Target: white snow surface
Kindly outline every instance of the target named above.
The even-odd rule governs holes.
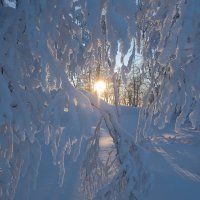
[[[141,158],[151,175],[150,188],[145,198],[147,200],[170,200],[185,200],[198,199],[200,192],[200,169],[199,171],[200,161],[199,159],[200,155],[199,147],[200,143],[200,132],[186,127],[181,130],[180,133],[175,133],[170,125],[161,131],[155,129],[153,136],[144,141],[140,146],[144,150],[145,154],[141,154]],[[80,173],[81,161],[85,155],[84,144],[81,149],[79,158],[74,162],[70,159],[66,158],[65,163],[67,167],[66,177],[62,187],[59,187],[58,182],[58,169],[53,165],[51,151],[50,147],[44,144],[41,144],[42,155],[38,175],[36,187],[34,189],[30,188],[29,195],[30,200],[38,199],[39,200],[53,200],[57,199],[62,200],[79,200],[84,198],[79,191],[80,181]],[[134,137],[134,130],[136,129],[139,109],[135,108],[120,106],[119,109],[119,123],[124,130]],[[105,125],[102,125],[100,132],[100,145],[102,153],[100,155],[102,159],[108,156],[109,150],[107,150],[113,146],[113,141],[109,134]],[[22,200],[27,198],[25,198],[27,191],[24,191],[23,182],[27,180],[22,177],[17,190],[15,200]],[[91,136],[99,117],[100,117],[97,110],[90,114],[91,126]],[[101,102],[106,108],[112,112],[113,106]],[[76,123],[72,123],[71,126],[76,126]]]
[[[152,136],[149,140],[145,145],[148,152],[148,158],[147,163],[153,177],[152,182],[151,189],[149,192],[147,199],[167,199],[181,200],[198,199],[200,192],[200,172],[199,167],[200,163],[199,159],[200,155],[199,147],[200,137],[200,132],[193,130],[187,128],[181,129],[179,133],[174,132],[172,127],[168,128],[170,129],[155,132],[155,136]]]

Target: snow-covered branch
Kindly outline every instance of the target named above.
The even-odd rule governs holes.
[[[89,96],[91,103],[101,114],[103,118],[106,125],[108,131],[113,140],[114,145],[116,150],[116,158],[119,163],[118,169],[115,175],[112,179],[109,184],[105,185],[99,190],[94,199],[97,200],[104,200],[115,199],[123,200],[131,199],[129,200],[136,199],[143,199],[148,191],[150,184],[149,179],[150,181],[150,176],[148,172],[141,156],[141,151],[145,156],[145,153],[140,147],[135,144],[132,136],[127,133],[121,128],[114,111],[108,109],[107,105],[102,102],[98,103],[93,97]]]
[[[144,28],[148,23],[150,26],[146,31],[142,40],[142,32],[138,29],[138,35],[143,42],[143,46],[141,45],[146,65],[152,60],[150,68],[152,77],[149,91],[144,100],[144,107],[140,114],[140,119],[138,129],[138,141],[140,138],[150,135],[149,128],[152,124],[159,128],[164,128],[165,124],[169,123],[173,117],[176,118],[175,126],[175,130],[177,133],[185,122],[190,122],[192,127],[198,129],[200,126],[200,111],[199,107],[200,101],[199,97],[200,87],[200,68],[198,67],[200,50],[197,44],[199,40],[199,14],[198,10],[200,6],[200,2],[194,0],[190,1],[176,0],[178,1],[151,1],[141,0],[141,6],[138,12],[138,23]]]

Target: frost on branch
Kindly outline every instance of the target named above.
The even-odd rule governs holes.
[[[84,97],[73,88],[67,79],[66,68],[64,64],[68,63],[74,66],[74,62],[69,59],[69,55],[70,49],[74,49],[73,53],[77,53],[79,50],[77,42],[73,39],[71,34],[77,25],[72,23],[71,19],[68,14],[71,7],[68,3],[52,1],[47,3],[47,1],[20,1],[17,9],[15,10],[0,7],[0,21],[1,25],[0,36],[1,49],[0,50],[0,111],[0,168],[1,173],[0,180],[0,199],[13,199],[17,190],[19,184],[25,183],[27,190],[21,195],[28,197],[31,190],[37,187],[36,182],[40,162],[42,154],[40,146],[45,142],[51,146],[53,161],[60,169],[59,176],[59,185],[62,186],[65,175],[65,166],[64,161],[65,155],[72,152],[74,161],[78,158],[82,135],[88,132],[87,127],[87,120],[83,114],[83,109],[89,105]],[[77,122],[75,127],[70,126],[73,121]],[[90,112],[90,105],[87,110]],[[65,28],[70,26],[72,29]],[[20,182],[21,178],[25,181]],[[82,126],[84,120],[84,129]],[[32,182],[27,180],[31,178]]]
[[[151,70],[151,83],[149,91],[144,100],[144,108],[140,114],[140,118],[138,139],[139,140],[148,135],[148,130],[150,125],[153,124],[159,128],[163,128],[165,124],[169,123],[174,115],[176,119],[174,130],[178,132],[181,127],[186,122],[190,122],[193,128],[200,128],[200,113],[199,109],[200,98],[199,94],[200,90],[200,80],[199,55],[200,50],[198,45],[200,36],[199,33],[200,30],[199,23],[200,16],[198,11],[200,6],[200,2],[195,0],[189,1],[152,1],[140,0],[140,10],[138,13],[138,32],[140,36],[140,39],[143,43],[142,49],[146,67],[150,61],[152,66],[143,70]],[[143,127],[143,122],[145,122],[145,127]]]

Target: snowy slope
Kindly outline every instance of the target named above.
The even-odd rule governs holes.
[[[181,200],[199,199],[200,191],[200,159],[199,161],[200,155],[199,147],[200,141],[200,132],[192,129],[185,128],[181,129],[180,133],[175,133],[173,130],[173,126],[168,125],[168,129],[154,131],[154,135],[150,138],[143,144],[145,149],[148,151],[148,155],[147,164],[151,172],[152,176],[151,190],[149,192],[147,199],[150,200],[160,199]]]
[[[151,187],[145,199],[150,200],[195,200],[199,199],[200,193],[200,148],[199,150],[200,142],[200,131],[193,129],[186,127],[188,126],[183,127],[179,133],[174,133],[174,122],[172,121],[165,129],[161,130],[156,129],[155,127],[151,129],[152,136],[146,139],[146,141],[141,144],[141,147],[145,149],[146,153],[143,158],[150,172],[151,176]],[[138,110],[133,108],[125,107],[120,107],[120,120],[121,124],[128,132],[132,134],[137,125]]]
[[[200,156],[199,146],[200,142],[200,132],[196,130],[186,127],[188,126],[183,127],[179,133],[174,133],[174,121],[172,121],[165,129],[159,130],[154,127],[151,128],[152,136],[148,138],[142,143],[140,147],[144,150],[145,154],[140,154],[143,161],[147,167],[150,174],[150,188],[147,194],[144,199],[147,200],[161,200],[159,199],[168,200],[188,200],[192,199],[195,200],[199,198],[200,192],[200,168],[199,170],[200,162],[199,160]],[[121,106],[119,109],[119,122],[123,129],[124,129],[130,134],[134,137],[135,131],[134,133],[135,128],[136,130],[139,111],[140,110],[136,108],[126,107]],[[112,139],[109,139],[109,136],[104,133],[103,137],[105,137],[103,140],[104,144],[104,148],[112,144]],[[102,132],[105,131],[104,126]]]

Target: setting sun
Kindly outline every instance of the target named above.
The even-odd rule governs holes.
[[[106,88],[106,85],[104,81],[100,80],[96,82],[94,86],[94,89],[97,93],[99,97],[105,90]]]

